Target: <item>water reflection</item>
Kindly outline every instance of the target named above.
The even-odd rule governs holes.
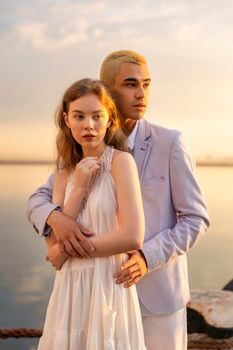
[[[233,204],[233,187],[230,185],[233,178],[233,167],[201,167],[197,169],[197,175],[205,196],[207,203],[211,220],[211,226],[207,233],[188,254],[190,283],[191,288],[216,289],[220,289],[233,278],[233,236],[232,232],[233,222],[232,210]]]
[[[25,209],[28,196],[34,189],[45,181],[52,170],[52,166],[0,166],[1,195],[0,200],[1,237],[0,254],[0,328],[25,327],[33,327],[38,328],[42,327],[48,300],[52,287],[54,275],[54,271],[44,258],[46,249],[43,240],[35,232],[25,217]],[[233,238],[232,232],[233,222],[232,210],[233,204],[233,190],[231,184],[233,177],[233,168],[202,167],[197,169],[197,174],[206,198],[211,218],[211,227],[207,235],[201,239],[193,249],[188,254],[191,288],[218,289],[223,287],[227,282],[233,278],[233,260],[232,256]],[[38,340],[12,340],[0,340],[0,349],[34,350]]]

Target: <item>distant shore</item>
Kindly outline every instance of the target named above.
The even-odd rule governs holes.
[[[0,160],[0,165],[54,165],[55,163],[55,161],[47,160]]]
[[[210,166],[214,167],[216,166],[227,167],[231,167],[233,166],[233,162],[219,161],[208,162],[204,161],[196,161],[196,165],[199,166]]]
[[[0,165],[54,165],[55,163],[55,161],[49,160],[1,160],[0,158]],[[204,166],[206,167],[210,166],[211,167],[219,167],[217,166],[226,167],[232,167],[233,165],[233,161],[218,160],[214,161],[196,160],[196,165],[200,167]]]

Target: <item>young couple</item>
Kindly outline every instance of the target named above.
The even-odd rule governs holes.
[[[143,119],[147,105],[151,78],[145,57],[128,49],[110,53],[103,62],[100,73],[100,80],[83,79],[75,83],[66,91],[56,116],[59,129],[57,140],[57,171],[30,198],[28,204],[28,217],[38,233],[44,237],[48,246],[47,258],[57,270],[54,287],[47,311],[43,334],[38,349],[47,350],[182,350],[187,349],[186,306],[189,296],[186,253],[209,226],[209,219],[204,200],[194,174],[193,162],[183,142],[181,133],[175,130],[169,130],[150,123]]]

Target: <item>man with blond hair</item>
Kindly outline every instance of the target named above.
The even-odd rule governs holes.
[[[148,102],[149,88],[151,80],[146,59],[141,55],[131,50],[122,50],[111,53],[104,59],[100,72],[100,79],[110,91],[118,109],[124,131],[127,135],[129,148],[135,159],[137,166],[141,185],[146,227],[144,244],[141,250],[129,252],[129,259],[114,276],[116,283],[123,283],[126,288],[136,283],[142,314],[146,345],[148,350],[186,350],[187,345],[186,306],[189,299],[189,291],[186,253],[209,226],[209,219],[204,200],[194,174],[194,164],[186,147],[181,133],[175,130],[170,130],[148,122],[143,118]],[[57,239],[61,251],[65,251],[73,256],[87,256],[90,248],[88,240],[88,232],[79,226],[68,217],[60,212],[58,206],[51,204],[53,181],[52,175],[45,186],[41,186],[30,198],[28,204],[28,216],[38,233],[45,236],[52,229]]]

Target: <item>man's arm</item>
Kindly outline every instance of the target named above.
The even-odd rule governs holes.
[[[61,206],[52,203],[52,196],[54,180],[55,174],[52,174],[48,179],[47,183],[38,188],[28,199],[27,208],[26,214],[28,219],[31,223],[35,229],[37,233],[41,236],[45,236],[50,233],[51,229],[47,224],[47,220],[49,216],[55,209],[59,209]]]
[[[90,235],[90,232],[86,229],[82,228],[82,233],[74,220],[68,216],[55,209],[60,209],[60,205],[52,203],[52,196],[55,173],[48,178],[47,183],[37,189],[29,198],[27,205],[27,217],[37,232],[41,236],[46,236],[53,230],[55,236],[58,242],[61,253],[67,251],[70,255],[77,256],[77,250],[81,256],[86,257],[86,253],[90,253],[93,249],[93,246],[83,234]],[[74,241],[74,237],[77,241],[74,247],[69,241]],[[82,247],[79,241],[82,240]],[[83,250],[84,247],[85,253]]]
[[[169,262],[174,257],[184,254],[193,246],[200,236],[204,234],[209,226],[209,218],[205,202],[196,178],[194,173],[195,169],[194,163],[190,154],[183,142],[182,134],[178,134],[172,146],[170,160],[170,177],[172,201],[175,210],[177,214],[177,224],[172,228],[168,228],[157,234],[143,245],[142,250],[146,258],[149,272],[154,270]]]
[[[143,254],[136,253],[130,255],[129,261],[124,264],[122,271],[115,275],[117,283],[125,283],[126,287],[138,282],[144,276],[146,272],[150,272],[159,268],[170,261],[173,257],[186,253],[195,243],[200,236],[205,233],[209,225],[209,218],[203,197],[194,173],[194,164],[189,152],[185,146],[182,139],[182,135],[178,134],[172,146],[170,158],[170,177],[172,201],[174,208],[177,213],[177,224],[172,228],[168,228],[159,233],[155,233],[153,237],[144,243],[141,249]]]

